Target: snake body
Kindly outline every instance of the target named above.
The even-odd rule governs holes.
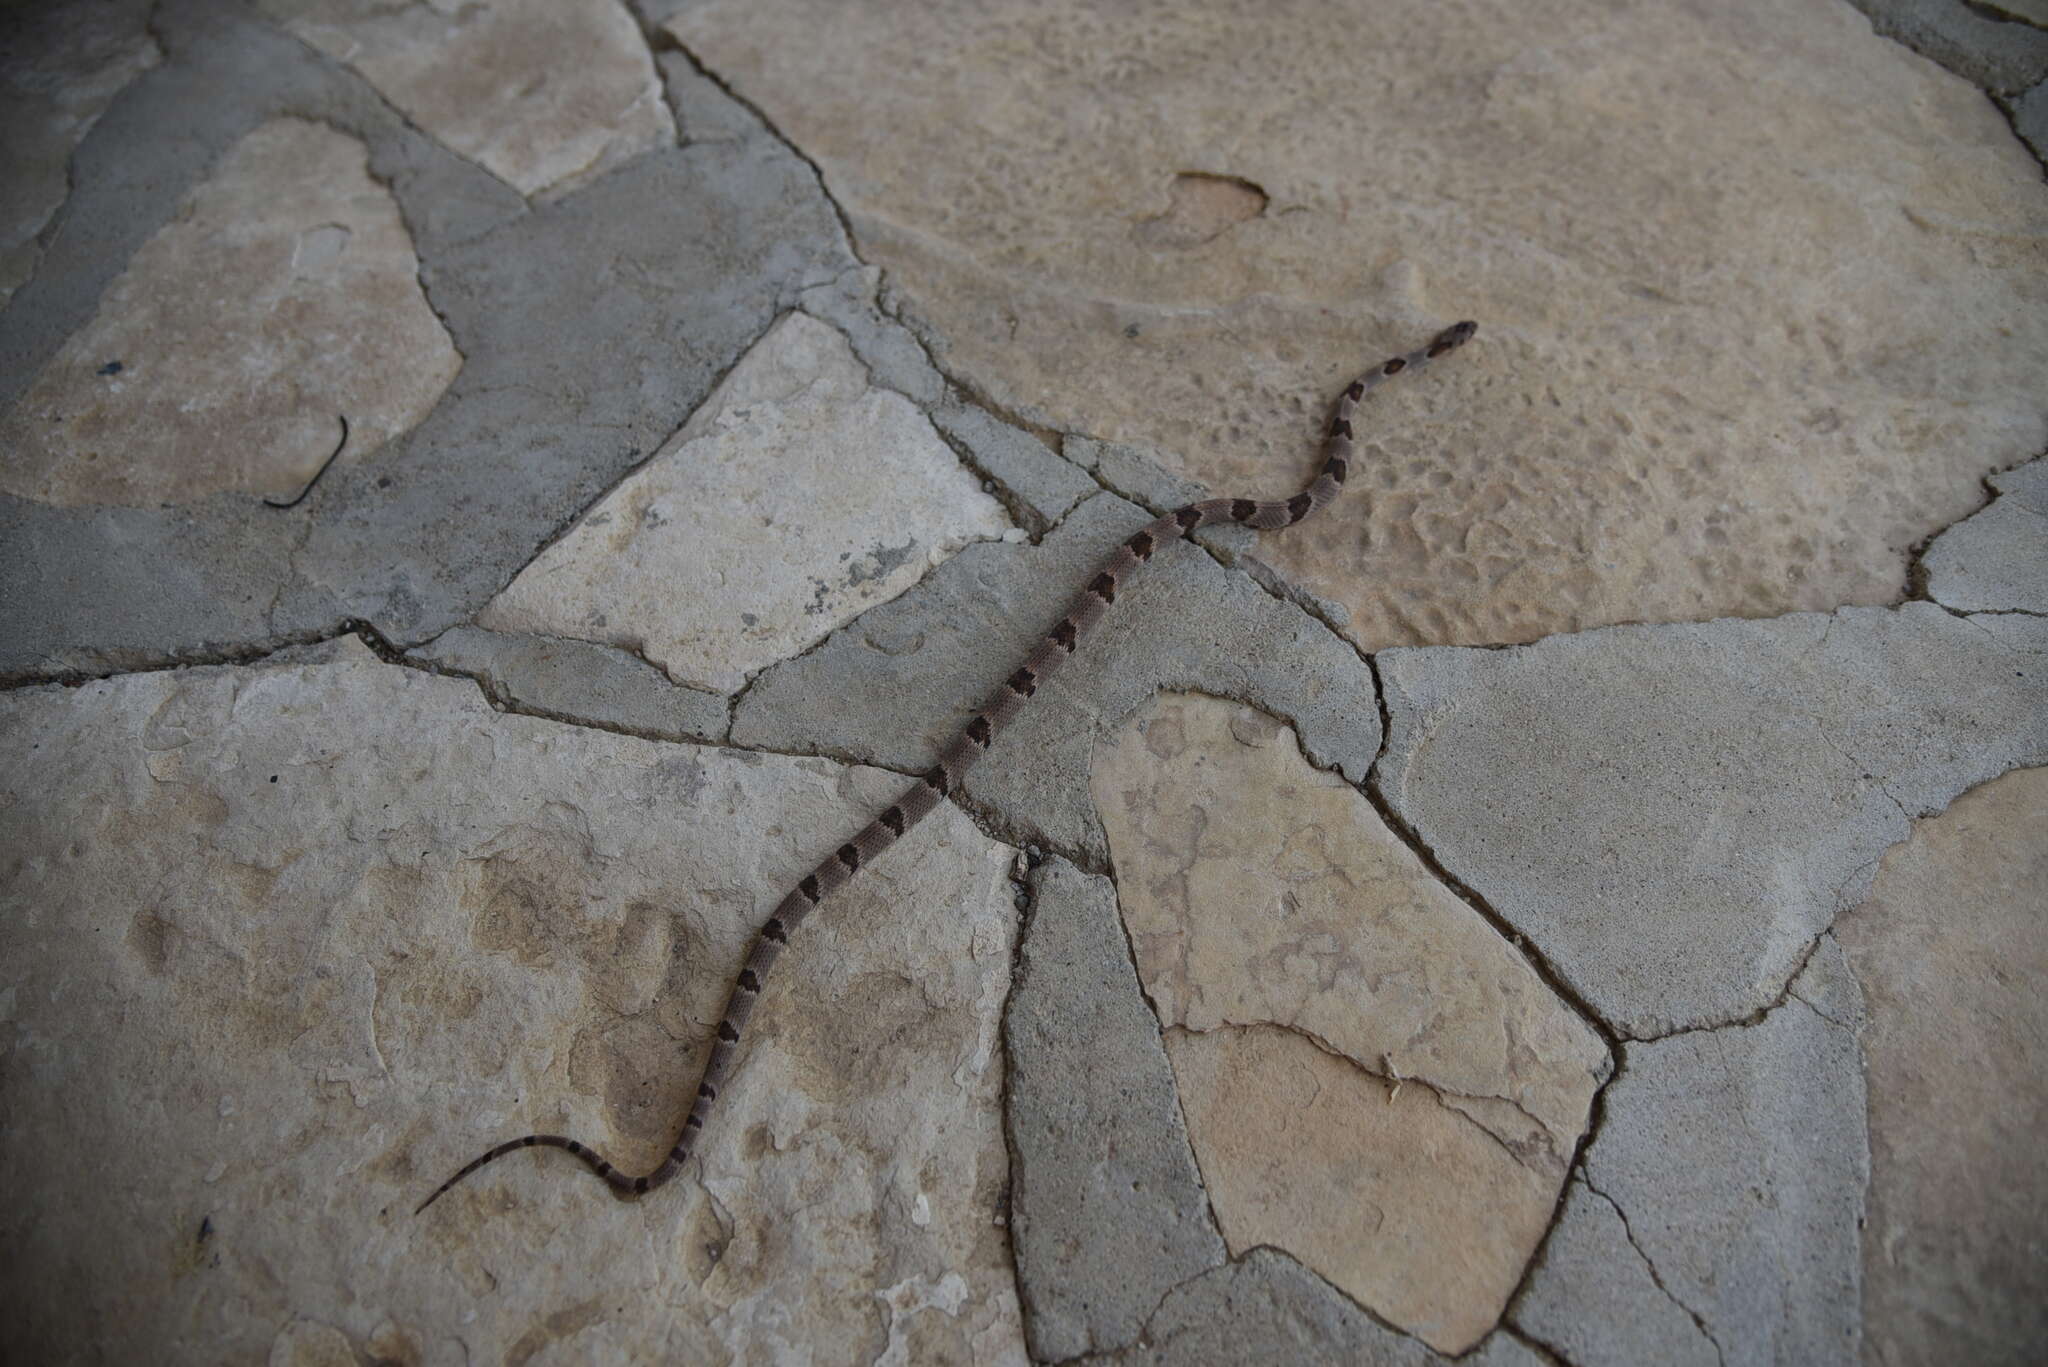
[[[461,1168],[415,1208],[420,1212],[463,1179],[502,1156],[531,1146],[561,1149],[579,1159],[620,1194],[634,1197],[663,1186],[686,1164],[728,1078],[742,1034],[767,977],[792,935],[816,908],[958,788],[964,775],[992,745],[995,736],[1067,659],[1115,601],[1124,579],[1164,547],[1206,525],[1229,522],[1265,531],[1299,523],[1333,498],[1346,481],[1353,450],[1352,416],[1365,394],[1391,376],[1416,370],[1472,338],[1477,326],[1469,320],[1450,327],[1423,348],[1388,360],[1352,382],[1338,399],[1323,447],[1324,459],[1317,476],[1299,493],[1281,502],[1226,497],[1196,502],[1159,517],[1124,541],[1071,603],[1063,617],[913,787],[791,889],[762,928],[730,994],[709,1059],[678,1138],[658,1167],[643,1176],[624,1173],[591,1147],[563,1135],[531,1134],[497,1145]]]

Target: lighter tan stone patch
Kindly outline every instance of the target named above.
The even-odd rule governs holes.
[[[1262,1028],[1197,1034],[1170,1029],[1164,1039],[1184,1101],[1190,1135],[1225,1239],[1235,1257],[1261,1244],[1285,1249],[1351,1296],[1443,1353],[1458,1354],[1485,1337],[1546,1227],[1558,1184],[1525,1164],[1454,1112],[1429,1088],[1411,1083],[1393,1086],[1289,1031]]]
[[[1839,0],[1638,3],[1621,23],[1605,0],[1360,9],[1341,0],[1117,7],[1011,0],[964,9],[931,1],[850,9],[826,0],[703,0],[678,13],[670,28],[819,163],[862,248],[933,330],[948,368],[1005,404],[1060,428],[1181,453],[1185,472],[1227,495],[1281,496],[1306,476],[1329,402],[1353,373],[1463,317],[1481,322],[1479,340],[1442,370],[1374,396],[1346,497],[1317,521],[1268,539],[1260,553],[1347,608],[1360,644],[1508,642],[1625,620],[1688,620],[1891,601],[1901,590],[1909,545],[1972,510],[1980,476],[2048,445],[2048,277],[2040,270],[2048,212],[2038,167],[1981,92],[1883,38]],[[1141,229],[1170,178],[1188,170],[1255,183],[1271,200],[1259,215],[1167,251]],[[875,126],[919,129],[916,139],[875,139]]]
[[[426,132],[528,195],[567,190],[640,153],[675,140],[675,127],[649,53],[626,6],[615,0],[263,0],[263,8],[296,35],[357,70]]]
[[[0,491],[56,505],[183,503],[227,490],[282,499],[298,494],[335,451],[344,415],[350,434],[339,460],[357,460],[424,418],[460,368],[461,359],[421,293],[412,244],[392,196],[369,177],[363,144],[322,125],[278,118],[242,139],[108,288],[93,319],[67,342],[0,422]]]
[[[1947,1360],[2023,1360],[2048,1340],[2048,1145],[2048,998],[2048,768],[2017,771],[1966,794],[1885,854],[1868,900],[1838,921],[1834,930],[1862,986],[1866,1014],[1861,1039],[1867,1063],[1871,1175],[1862,1257],[1865,1361],[1886,1366]]]
[[[1384,1124],[1402,1162],[1418,1162],[1414,1183],[1386,1188],[1405,1230],[1416,1212],[1435,1212],[1395,1239],[1376,1236],[1347,1204],[1312,1201],[1266,1210],[1271,1191],[1246,1179],[1219,1184],[1223,1149],[1211,1154],[1198,1127],[1193,1138],[1225,1231],[1261,1229],[1380,1311],[1439,1346],[1492,1325],[1543,1229],[1609,1060],[1604,1045],[1488,923],[1439,884],[1342,777],[1310,768],[1290,731],[1258,711],[1209,697],[1164,695],[1097,757],[1090,782],[1118,873],[1119,901],[1144,986],[1164,1025],[1200,1032],[1271,1024],[1290,1028],[1340,1057],[1339,1076],[1419,1081],[1431,1091],[1426,1125],[1409,1109]],[[1418,1156],[1435,1151],[1448,1124],[1465,1152],[1507,1164],[1486,1183],[1448,1167],[1432,1174]],[[1223,1114],[1232,1105],[1199,1090],[1224,1075],[1212,1069],[1181,1078],[1188,1111]],[[1414,1258],[1439,1266],[1411,1296],[1401,1274],[1368,1270]],[[1242,1041],[1227,1048],[1267,1053],[1281,1045]]]
[[[620,1203],[562,1154],[507,1157],[414,1218],[412,1205],[485,1145],[538,1127],[577,1135],[643,1172],[666,1150],[692,1095],[714,1021],[758,925],[794,879],[903,786],[900,776],[817,761],[671,745],[493,712],[471,683],[386,665],[352,642],[313,662],[162,672],[0,696],[0,1068],[10,1131],[0,1150],[0,1237],[10,1252],[0,1357],[25,1362],[400,1361],[871,1362],[907,1341],[917,1362],[1025,1363],[1006,1234],[991,1218],[1007,1186],[997,1034],[1012,961],[1011,849],[985,839],[956,807],[940,809],[807,925],[770,980],[721,1103],[684,1178],[639,1204]]]
[[[669,444],[527,568],[478,618],[483,627],[593,641],[638,651],[680,683],[728,694],[754,671],[811,645],[854,616],[909,589],[931,567],[973,540],[997,539],[1012,531],[1007,517],[909,399],[874,387],[841,333],[807,315],[795,312],[774,325]]]

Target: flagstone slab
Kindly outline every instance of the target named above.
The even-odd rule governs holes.
[[[161,61],[161,51],[145,27],[150,0],[124,0],[90,6],[16,5],[0,16],[0,124],[8,133],[0,142],[0,308],[34,271],[43,251],[38,238],[69,195],[68,158],[120,90],[140,72]]]
[[[1448,871],[1529,940],[1562,979],[1624,1036],[1648,1037],[1741,1019],[1775,1002],[1822,930],[1865,896],[1880,854],[1907,833],[1910,818],[1941,810],[1953,796],[2012,767],[2048,760],[2048,620],[2014,615],[1955,616],[1928,602],[1900,607],[1682,626],[1612,628],[1509,650],[1391,650],[1378,658],[1390,719],[1389,747],[1374,776],[1381,793]]]
[[[477,618],[484,628],[593,641],[635,651],[683,685],[730,694],[766,665],[800,652],[866,609],[895,597],[973,540],[998,540],[1013,529],[1001,506],[960,463],[923,414],[900,394],[874,387],[841,333],[806,314],[794,311],[773,325],[669,443],[586,514],[577,527],[536,558]]]
[[[674,140],[676,129],[652,60],[631,14],[620,0],[287,0],[261,0],[261,8],[299,38],[359,72],[419,127],[528,195],[564,192],[649,149]]]
[[[1066,432],[1172,452],[1186,474],[1220,495],[1285,496],[1307,475],[1329,402],[1353,375],[1463,317],[1479,321],[1479,338],[1442,369],[1373,397],[1347,497],[1316,521],[1270,538],[1261,556],[1347,610],[1359,645],[1498,644],[1617,622],[1760,616],[1895,600],[1914,545],[1975,507],[1980,476],[2048,448],[2048,286],[2038,265],[2048,214],[2041,169],[1983,93],[1885,38],[1839,0],[1640,4],[1622,25],[1600,0],[1359,11],[1336,0],[1265,6],[1101,7],[1012,0],[962,11],[934,0],[849,11],[826,0],[704,0],[676,10],[667,30],[815,160],[867,260],[884,268],[948,372],[1003,412]],[[917,139],[875,140],[877,124],[922,130]]]
[[[2048,1225],[2048,1152],[2039,1141],[2048,1124],[2048,1014],[2040,990],[2048,971],[2048,768],[2009,773],[1964,795],[1886,852],[1866,900],[1839,920],[1834,933],[1861,985],[1871,1151],[1869,1215],[1862,1242],[1865,1360],[1886,1366],[1940,1360],[2023,1361],[2048,1341],[2048,1265],[2041,1242]]]
[[[2048,458],[1989,480],[1999,493],[1990,506],[1940,534],[1922,556],[1929,597],[1957,611],[2022,611],[2048,615]]]
[[[1491,1330],[1546,1227],[1610,1060],[1604,1045],[1493,927],[1440,883],[1342,777],[1309,767],[1287,728],[1255,709],[1209,697],[1169,693],[1142,710],[1098,755],[1090,779],[1117,873],[1118,898],[1141,980],[1164,1028],[1196,1152],[1232,1254],[1268,1244],[1285,1249],[1387,1319],[1447,1353],[1463,1352]]]
[[[413,245],[396,201],[369,176],[365,145],[322,124],[288,118],[268,122],[242,139],[110,286],[93,321],[72,336],[0,422],[0,492],[63,506],[114,504],[143,507],[196,501],[226,490],[289,503],[333,460],[354,462],[415,425],[432,409],[461,367],[461,358],[421,291]]]
[[[471,682],[386,664],[352,641],[256,666],[165,671],[1,695],[0,1074],[8,1100],[0,1354],[10,1360],[471,1362],[534,1358],[763,1363],[802,1358],[1025,1364],[1007,1236],[993,1215],[1007,1186],[999,1031],[1012,963],[1011,851],[946,806],[883,857],[789,948],[757,1009],[718,1114],[680,1180],[637,1204],[619,1201],[559,1152],[513,1155],[413,1215],[433,1184],[488,1144],[538,1128],[579,1134],[634,1170],[653,1167],[685,1112],[726,993],[760,923],[793,880],[901,788],[901,777],[822,761],[670,745],[492,711]]]

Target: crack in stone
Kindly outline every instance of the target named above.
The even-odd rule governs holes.
[[[1718,1361],[1726,1367],[1725,1352],[1702,1315],[1684,1302],[1665,1282],[1654,1262],[1636,1238],[1627,1215],[1618,1202],[1594,1185],[1589,1175],[1582,1170],[1577,1176],[1590,1193],[1605,1201],[1615,1213],[1631,1246],[1637,1253],[1653,1282],[1668,1299],[1690,1317],[1701,1334],[1715,1350]]]

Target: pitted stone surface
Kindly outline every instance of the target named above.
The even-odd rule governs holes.
[[[1853,1364],[1859,1360],[1859,1239],[1869,1167],[1864,1118],[1865,1093],[1851,1017],[1845,1025],[1817,1013],[1803,997],[1826,998],[1855,988],[1811,980],[1848,976],[1838,954],[1817,949],[1800,980],[1803,989],[1752,1025],[1726,1027],[1625,1046],[1624,1066],[1606,1094],[1603,1123],[1584,1159],[1584,1180],[1613,1203],[1633,1237],[1634,1248],[1612,1250],[1621,1267],[1611,1270],[1596,1263],[1547,1264],[1538,1279],[1557,1282],[1553,1295],[1591,1312],[1614,1281],[1635,1276],[1635,1259],[1646,1259],[1671,1297],[1698,1319],[1725,1363]],[[1642,1325],[1580,1320],[1589,1342],[1633,1342]],[[1681,1328],[1671,1355],[1692,1341]],[[1595,1348],[1594,1360],[1611,1357],[1618,1347]]]
[[[507,635],[461,626],[409,653],[408,658],[477,678],[489,696],[521,711],[669,740],[716,740],[724,737],[728,716],[725,698],[676,685],[655,668],[619,649],[577,641]]]
[[[559,193],[673,138],[676,130],[647,48],[622,0],[316,0],[260,0],[261,8],[303,40],[361,73],[417,126],[526,194]]]
[[[965,544],[1002,537],[1012,524],[916,408],[898,393],[873,388],[842,334],[801,312],[792,312],[768,331],[673,439],[593,508],[576,528],[540,555],[477,618],[484,628],[584,639],[634,650],[682,684],[720,694],[734,691],[762,667],[802,651],[854,616],[900,594]]]
[[[966,780],[967,797],[1032,838],[1103,862],[1108,852],[1086,787],[1093,749],[1161,688],[1187,688],[1250,701],[1295,726],[1310,761],[1361,780],[1378,749],[1379,721],[1370,671],[1351,648],[1299,608],[1273,598],[1197,549],[1180,544],[1161,551],[1119,590],[1118,601],[1059,674],[1043,687]],[[1100,494],[1086,501],[1038,545],[971,546],[900,599],[871,611],[804,656],[764,672],[735,709],[734,743],[820,750],[908,770],[925,769],[1051,626],[1117,543],[1150,520],[1150,514],[1120,499]]]
[[[2048,1264],[2041,1245],[2048,1213],[2048,1012],[2041,993],[2048,966],[2048,768],[2010,773],[1959,798],[1940,816],[1916,823],[1909,837],[1884,855],[1867,901],[1841,919],[1835,933],[1862,986],[1865,1014],[1861,1034],[1869,1093],[1871,1180],[1862,1258],[1866,1361],[1886,1367],[1947,1360],[2024,1362],[2048,1343]]]
[[[289,118],[270,121],[242,139],[110,286],[93,321],[73,335],[0,422],[0,492],[60,505],[186,503],[226,490],[286,502],[302,491],[335,453],[345,419],[347,440],[336,460],[354,463],[421,421],[461,368],[461,359],[419,289],[417,260],[397,202],[370,178],[363,144],[320,124]]]
[[[0,696],[0,822],[9,854],[0,927],[9,1141],[0,1151],[10,1275],[0,1279],[0,1355],[19,1360],[253,1360],[273,1347],[433,1363],[553,1355],[610,1360],[1025,1362],[1005,1234],[990,1218],[1006,1186],[998,1031],[1011,960],[1010,857],[950,807],[922,824],[791,945],[754,1016],[743,1058],[686,1178],[639,1205],[618,1203],[568,1161],[507,1158],[414,1219],[410,1208],[445,1173],[487,1144],[540,1125],[599,1141],[626,1165],[652,1166],[683,1114],[713,1021],[758,922],[790,882],[900,787],[900,777],[827,763],[666,745],[490,711],[472,684],[381,663],[351,642],[283,665],[160,672]]]
[[[1940,810],[1956,794],[2011,767],[2048,759],[2048,621],[2024,617],[1960,619],[1929,603],[1901,607],[1661,628],[1613,628],[1506,651],[1400,650],[1379,657],[1392,731],[1375,783],[1446,868],[1531,941],[1553,968],[1613,1026],[1637,1037],[1735,1020],[1774,1001],[1821,929],[1863,897],[1880,853],[1907,833],[1908,816]]]
[[[1301,1032],[1359,1067],[1390,1080],[1413,1079],[1450,1094],[1446,1104],[1467,1114],[1523,1165],[1552,1179],[1539,1201],[1546,1215],[1587,1123],[1591,1098],[1612,1067],[1604,1044],[1498,932],[1437,880],[1342,777],[1309,767],[1288,728],[1254,709],[1208,697],[1172,693],[1156,699],[1097,754],[1090,783],[1119,879],[1119,901],[1144,987],[1164,1026],[1203,1032],[1226,1026],[1278,1025]]]
[[[1937,536],[1922,557],[1930,598],[1959,611],[2024,611],[2048,614],[2048,458],[1990,481],[2002,493],[1989,507]]]
[[[1613,1202],[1576,1179],[1567,1185],[1565,1202],[1543,1246],[1537,1266],[1511,1309],[1512,1324],[1580,1367],[1637,1367],[1650,1362],[1674,1367],[1724,1367],[1714,1345],[1688,1311],[1659,1285],[1650,1264],[1631,1242],[1628,1230]]]
[[[150,0],[122,0],[90,6],[13,4],[0,17],[0,126],[7,130],[0,142],[0,307],[34,271],[42,251],[37,238],[68,194],[67,163],[72,152],[119,91],[141,71],[155,65],[162,55],[145,27]]]
[[[1165,1036],[1192,1139],[1222,1231],[1234,1257],[1264,1245],[1283,1249],[1383,1318],[1447,1354],[1461,1354],[1491,1330],[1549,1222],[1561,1178],[1526,1162],[1425,1084],[1395,1084],[1325,1050],[1304,1034],[1272,1027],[1223,1027],[1204,1034],[1172,1029]]]
[[[466,620],[599,494],[659,447],[796,292],[837,278],[852,264],[810,170],[706,81],[686,91],[691,108],[727,108],[737,137],[644,155],[572,195],[527,209],[512,191],[406,127],[363,82],[276,30],[197,0],[164,0],[152,14],[168,59],[133,83],[73,158],[78,183],[40,270],[0,315],[0,402],[8,401],[93,314],[100,293],[220,154],[277,113],[292,112],[362,138],[414,230],[427,294],[464,356],[464,369],[436,409],[413,431],[355,464],[337,463],[297,508],[282,512],[230,494],[177,509],[62,510],[0,496],[0,647],[0,676],[130,667],[233,646],[330,633],[348,619],[365,619],[400,646],[414,645]]]
[[[1158,1025],[1141,994],[1117,919],[1115,886],[1054,857],[1039,870],[1004,1025],[1008,1061],[1007,1126],[1012,1158],[1011,1230],[1028,1339],[1037,1359],[1058,1360],[1131,1346],[1166,1292],[1225,1259],[1189,1145]]]
[[[1144,1344],[1120,1353],[1087,1359],[1120,1367],[1199,1367],[1258,1362],[1304,1367],[1321,1364],[1349,1367],[1440,1367],[1447,1362],[1417,1340],[1388,1330],[1285,1255],[1270,1249],[1260,1249],[1174,1289],[1150,1320]],[[1544,1360],[1510,1337],[1497,1333],[1471,1354],[1457,1359],[1465,1367],[1538,1367]]]
[[[867,259],[885,268],[950,372],[1001,409],[1057,428],[1179,453],[1187,475],[1230,495],[1282,491],[1311,466],[1313,436],[1332,396],[1356,371],[1462,317],[1480,321],[1480,339],[1446,368],[1378,397],[1362,418],[1351,508],[1271,540],[1270,561],[1348,609],[1360,645],[1516,642],[1617,621],[1690,619],[1889,602],[1900,593],[1910,547],[1975,505],[1978,477],[2048,446],[2048,286],[2037,264],[2048,208],[2038,165],[1980,92],[1872,32],[1863,15],[1830,0],[1642,4],[1622,26],[1600,1],[1376,11],[1367,23],[1337,0],[1272,5],[1100,7],[1010,0],[961,14],[935,0],[848,12],[827,0],[707,0],[678,11],[669,30],[817,161]],[[1260,212],[1187,225],[1190,177]],[[930,136],[876,143],[878,121]]]

